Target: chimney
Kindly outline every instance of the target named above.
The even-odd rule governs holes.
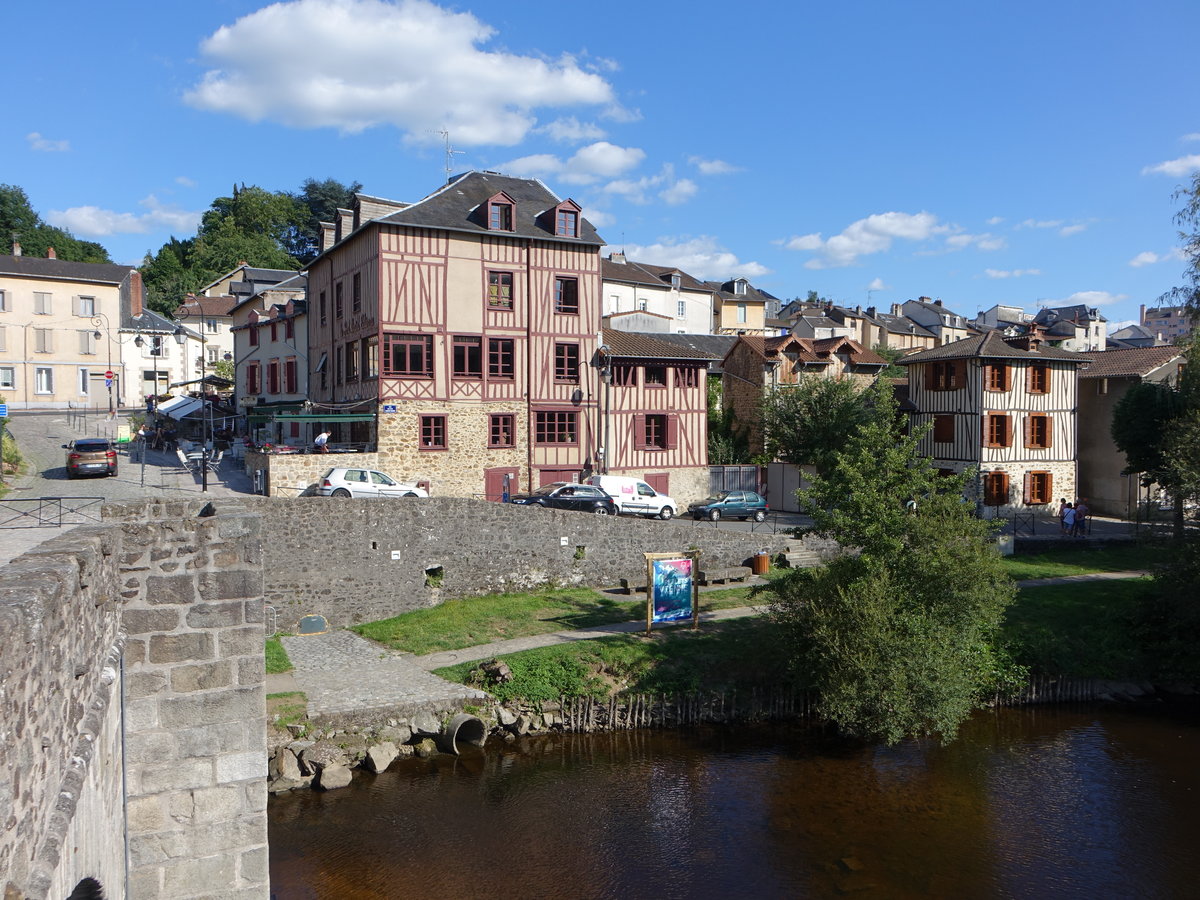
[[[941,298],[939,298],[933,301],[933,302],[935,306],[941,307],[943,304]]]
[[[14,239],[12,245],[12,254],[14,257],[18,257],[22,256],[22,249],[20,243]]]
[[[334,245],[335,241],[335,227],[333,223],[329,222],[321,222],[320,225],[321,234],[320,251],[324,252]]]
[[[47,248],[46,257],[48,259],[57,259],[56,250],[52,246]]]
[[[624,265],[627,262],[625,253],[622,250],[622,252],[610,254],[609,258],[611,262]]]
[[[1146,318],[1145,314],[1146,308],[1144,304],[1140,304],[1140,324],[1145,325],[1146,323]],[[14,250],[15,256],[20,254],[16,254],[16,250]]]
[[[140,317],[144,309],[143,299],[144,291],[144,287],[141,274],[137,269],[131,270],[129,283],[130,289],[130,315],[135,318]]]
[[[922,295],[918,297],[918,302],[927,303],[932,302],[930,297]]]
[[[866,315],[871,318],[876,318],[877,314],[877,310],[875,306],[869,306],[866,310]]]

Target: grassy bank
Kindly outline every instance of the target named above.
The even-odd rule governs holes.
[[[1105,572],[1130,571],[1148,571],[1161,556],[1161,549],[1153,543],[1136,542],[1125,545],[1093,549],[1083,546],[1034,555],[1011,556],[1003,560],[1004,571],[1015,580],[1035,579]]]

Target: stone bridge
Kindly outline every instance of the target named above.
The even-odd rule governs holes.
[[[313,611],[340,625],[434,605],[448,598],[544,585],[609,584],[642,571],[642,551],[674,552],[695,547],[710,565],[739,565],[755,552],[784,550],[784,536],[750,535],[684,523],[610,519],[448,498],[403,502],[311,500],[144,501],[106,506],[104,524],[67,531],[0,569],[0,882],[5,898],[269,898],[266,804],[266,728],[263,643],[265,602],[278,610],[281,629]]]

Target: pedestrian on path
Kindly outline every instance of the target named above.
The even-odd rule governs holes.
[[[1073,533],[1075,537],[1086,537],[1086,531],[1088,516],[1090,512],[1086,498],[1081,498],[1075,505],[1075,517]]]
[[[1062,520],[1065,534],[1073,536],[1076,522],[1076,513],[1073,504],[1067,503],[1064,511]]]
[[[1064,516],[1067,508],[1069,505],[1065,498],[1061,498],[1057,514],[1060,524],[1060,534],[1065,536],[1069,533],[1064,520]]]
[[[328,453],[328,441],[331,435],[328,431],[323,431],[314,438],[314,446],[317,453]]]

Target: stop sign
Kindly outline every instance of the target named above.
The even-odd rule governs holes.
[[[113,371],[110,370],[105,372],[105,378],[107,379],[111,379],[115,377]]]

